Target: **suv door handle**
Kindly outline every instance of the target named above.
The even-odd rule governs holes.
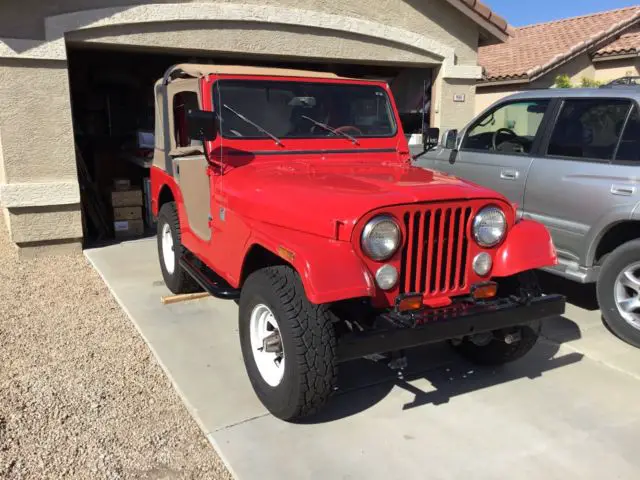
[[[504,169],[500,171],[500,177],[501,179],[512,180],[516,180],[519,176],[519,172],[515,170],[510,170]]]
[[[632,186],[618,185],[612,185],[611,188],[610,192],[615,195],[628,196],[630,196],[634,194],[636,189]]]

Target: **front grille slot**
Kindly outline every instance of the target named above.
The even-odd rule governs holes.
[[[400,293],[418,292],[436,296],[440,294],[454,294],[465,289],[467,281],[466,271],[468,251],[468,241],[466,228],[473,210],[469,207],[439,207],[424,210],[407,212],[402,216],[407,237],[402,254],[400,285]]]

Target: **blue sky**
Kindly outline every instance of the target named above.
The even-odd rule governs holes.
[[[513,26],[520,26],[549,21],[624,7],[639,5],[638,0],[633,1],[621,0],[482,0],[497,13],[502,16]]]

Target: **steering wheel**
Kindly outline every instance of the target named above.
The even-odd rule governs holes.
[[[363,135],[363,132],[358,128],[354,126],[348,125],[347,125],[339,127],[334,129],[338,132],[347,133],[349,132],[347,131],[352,131],[357,134],[359,135]],[[346,130],[347,132],[344,131]]]
[[[506,128],[500,128],[494,132],[492,138],[492,145],[494,150],[498,150],[497,147],[497,139],[498,135],[502,133],[508,135],[514,139],[518,139],[518,135],[510,129]]]

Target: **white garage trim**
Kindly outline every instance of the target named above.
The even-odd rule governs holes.
[[[13,208],[76,204],[80,202],[80,195],[78,181],[69,181],[67,182],[25,183],[20,183],[0,184],[0,205],[5,208]]]
[[[42,42],[0,38],[0,57],[25,58],[34,58],[66,60],[64,40],[65,33],[80,30],[121,25],[181,21],[231,21],[291,25],[353,33],[368,37],[380,39],[420,50],[442,58],[444,78],[481,78],[481,67],[455,65],[455,50],[429,37],[406,30],[363,19],[299,9],[257,5],[217,3],[182,3],[180,4],[158,4],[87,10],[49,17],[45,19],[45,28],[46,40]]]

